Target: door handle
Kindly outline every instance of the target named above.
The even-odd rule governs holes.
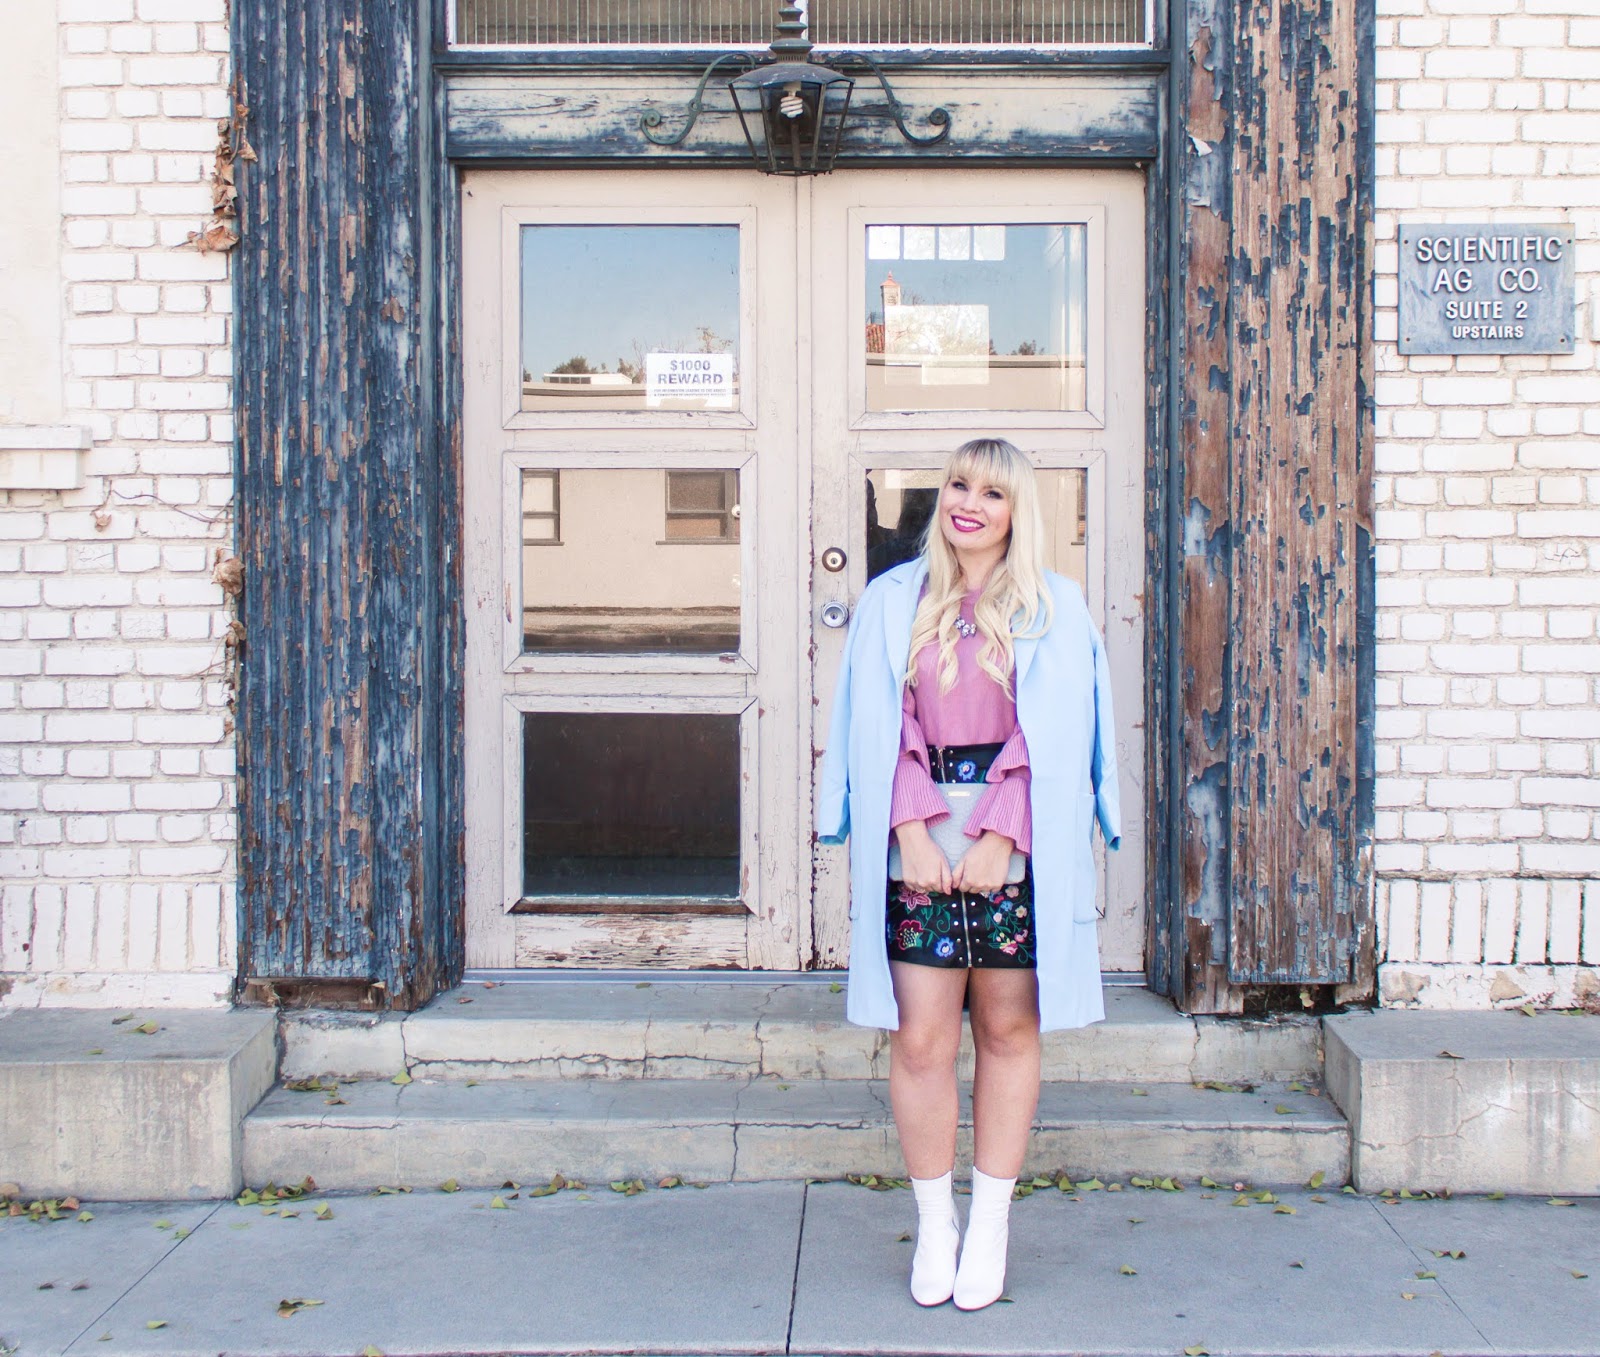
[[[849,608],[844,602],[832,601],[823,605],[820,614],[820,619],[823,625],[831,629],[843,628],[847,624],[849,617]]]

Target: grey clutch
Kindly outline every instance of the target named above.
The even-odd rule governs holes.
[[[988,788],[986,783],[935,783],[951,813],[947,818],[929,826],[930,836],[953,867],[976,841],[965,836],[964,827],[979,797]],[[1008,884],[1020,883],[1025,877],[1027,862],[1026,854],[1013,850],[1005,879]],[[891,880],[903,880],[903,867],[898,843],[891,832],[887,874]]]

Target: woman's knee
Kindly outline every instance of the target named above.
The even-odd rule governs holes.
[[[1036,1056],[1041,1044],[1037,1012],[1012,1011],[1001,1014],[989,1014],[973,1023],[974,1048],[979,1059],[1005,1060]]]
[[[902,1019],[902,1026],[893,1035],[891,1041],[892,1061],[897,1068],[914,1075],[925,1075],[954,1070],[960,1042],[959,1021],[952,1031],[950,1024],[942,1022],[909,1023]]]

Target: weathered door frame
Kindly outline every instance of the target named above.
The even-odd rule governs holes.
[[[884,53],[884,63],[908,106],[950,108],[953,133],[943,148],[912,151],[878,126],[853,135],[847,163],[1135,164],[1147,169],[1147,351],[1149,363],[1147,727],[1150,834],[1151,985],[1191,1011],[1239,1011],[1254,986],[1327,984],[1348,998],[1370,995],[1374,967],[1370,891],[1372,641],[1370,495],[1372,0],[1270,0],[1242,9],[1213,0],[1158,4],[1152,50],[1133,53]],[[651,148],[637,133],[641,108],[686,106],[703,58],[695,54],[510,54],[445,51],[442,0],[395,12],[351,0],[288,0],[232,9],[241,119],[258,159],[239,162],[240,245],[235,255],[239,541],[246,567],[240,700],[240,990],[257,998],[332,997],[409,1009],[459,977],[462,959],[461,635],[457,167],[468,164],[719,165],[747,174],[736,126],[713,116],[684,149]]]

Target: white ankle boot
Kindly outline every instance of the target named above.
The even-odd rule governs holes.
[[[925,1306],[941,1305],[952,1297],[956,1279],[959,1230],[952,1190],[952,1174],[948,1172],[936,1179],[911,1179],[918,1212],[918,1224],[911,1278],[911,1293],[917,1304]]]
[[[1009,1229],[1009,1212],[1016,1178],[1004,1179],[992,1177],[974,1167],[969,1216],[953,1292],[956,1308],[969,1311],[981,1309],[995,1302],[1003,1294]]]

